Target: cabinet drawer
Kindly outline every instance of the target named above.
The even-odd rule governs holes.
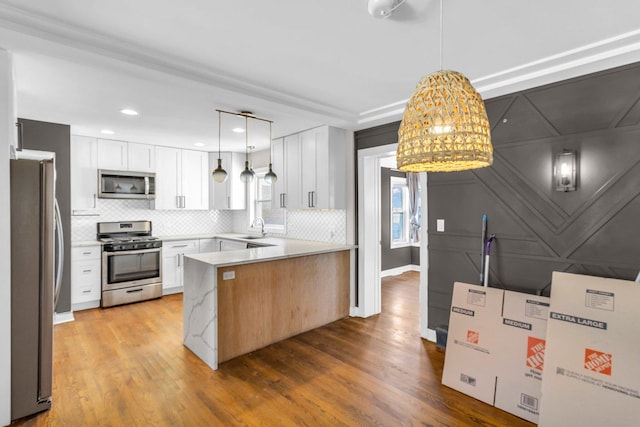
[[[95,301],[100,299],[101,283],[101,266],[99,261],[81,262],[72,262],[71,280],[72,288],[72,304],[75,304],[90,301]]]
[[[101,257],[101,246],[97,245],[98,246],[73,247],[72,250],[72,261],[83,260],[99,260]]]
[[[185,240],[183,241],[163,241],[163,256],[169,256],[177,254],[182,254],[199,253],[199,244],[198,240]]]

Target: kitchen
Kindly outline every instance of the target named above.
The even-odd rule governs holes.
[[[210,153],[218,154],[215,108],[223,108],[237,112],[251,108],[258,116],[273,120],[277,130],[273,136],[280,138],[324,125],[342,129],[364,130],[399,119],[398,106],[391,105],[408,95],[387,95],[385,103],[373,98],[370,81],[350,83],[360,88],[362,95],[357,97],[370,107],[352,106],[349,100],[343,100],[342,107],[329,107],[327,103],[311,101],[313,93],[292,103],[305,108],[303,113],[291,114],[291,100],[284,92],[247,84],[239,94],[225,99],[225,91],[213,91],[209,85],[217,76],[225,88],[238,88],[238,81],[212,72],[208,74],[194,68],[186,61],[180,69],[174,61],[171,68],[166,62],[146,56],[143,49],[126,51],[128,63],[119,61],[116,57],[124,55],[122,50],[118,51],[106,36],[95,39],[103,50],[111,53],[106,57],[99,57],[93,53],[81,50],[60,20],[49,20],[50,28],[46,31],[41,28],[24,31],[28,24],[33,25],[34,10],[20,12],[15,2],[3,2],[3,12],[9,21],[21,23],[12,29],[2,28],[7,50],[16,51],[14,73],[22,84],[17,94],[18,117],[56,123],[73,123],[71,134],[92,139],[97,146],[101,140]],[[247,233],[248,218],[244,210],[209,209],[195,210],[181,208],[169,209],[153,209],[150,201],[93,199],[92,192],[86,191],[84,206],[74,206],[78,212],[70,217],[71,241],[80,242],[96,241],[96,223],[148,219],[153,223],[153,235],[161,237],[171,236],[210,237],[229,232]],[[285,237],[348,244],[355,243],[355,195],[346,198],[353,204],[337,211],[305,210],[287,213],[287,227]],[[68,97],[56,95],[59,105],[65,98],[68,104],[78,104],[78,95],[89,87],[79,78],[91,74],[103,89],[96,94],[109,105],[109,117],[100,122],[91,117],[81,108],[75,111],[77,119],[67,119],[63,113],[69,114],[62,105],[59,112],[44,113],[30,94],[39,93],[46,95],[51,91],[47,86],[59,86],[66,91]],[[545,76],[547,80],[534,78],[521,84],[507,83],[497,89],[486,89],[483,95],[485,99],[561,79],[637,61],[637,51],[629,47],[617,57],[613,54],[599,61],[594,58],[584,69],[565,71]],[[375,51],[392,52],[396,47],[388,31],[402,25],[410,11],[420,16],[434,18],[437,8],[436,2],[420,5],[407,2],[405,10],[398,8],[399,20],[378,21],[373,19],[365,12],[358,22],[363,27],[383,33],[376,38]],[[119,109],[127,106],[120,96],[134,90],[148,91],[151,102],[140,109],[140,117],[119,117]],[[190,94],[190,108],[177,124],[167,125],[167,111],[163,109],[174,100],[184,100]],[[631,46],[633,25],[620,16],[615,29],[605,28],[595,37],[605,41],[612,34],[627,34],[626,42]],[[417,60],[416,72],[406,79],[398,93],[408,94],[420,75],[438,66],[425,66],[422,60]],[[511,61],[495,65],[494,69],[485,68],[475,72],[475,77],[488,76],[499,71],[508,70],[528,60]],[[344,186],[355,193],[354,148],[343,151],[351,160],[346,162],[346,173],[353,185]],[[263,146],[259,151],[250,153],[255,168],[268,166],[268,146]],[[436,25],[425,30],[425,20],[410,29],[422,38],[436,39]],[[34,76],[43,64],[47,64],[53,80],[38,84]],[[135,120],[148,120],[151,115],[159,117],[144,133],[135,130]],[[223,147],[222,153],[234,151],[244,154],[243,146],[248,145],[241,137],[233,146]],[[90,25],[105,31],[95,16],[84,11],[77,14],[91,21]],[[78,308],[95,307],[98,300],[95,296],[91,299],[77,300]],[[179,244],[192,244],[193,252],[200,251],[201,239],[187,238]],[[68,43],[42,42],[48,32],[54,31],[59,39]],[[332,12],[314,9],[312,11],[327,20],[336,14],[335,7]],[[586,40],[573,43],[567,41],[559,50],[588,45]],[[2,128],[4,134],[13,135],[13,124],[8,119]],[[337,36],[347,40],[352,28],[347,24]],[[529,62],[553,52],[535,52],[533,48]],[[398,83],[387,80],[378,84],[379,88],[396,87]],[[253,68],[250,63],[243,63],[230,73]],[[360,117],[359,112],[377,108],[381,104],[387,105],[386,109],[369,112]],[[54,79],[64,74],[78,77],[76,82],[65,79]],[[172,256],[176,266],[182,261],[181,252],[177,252]],[[27,50],[28,45],[37,52],[33,56],[19,54]],[[301,23],[292,23],[292,31],[303,32]],[[180,283],[175,281],[167,290],[180,291]],[[291,79],[289,88],[304,86],[301,82]],[[111,136],[99,132],[111,128],[118,132]],[[7,366],[7,354],[0,356],[1,366]],[[235,16],[237,12],[225,9],[221,15]],[[372,47],[361,42],[358,47],[368,52]],[[179,73],[191,75],[191,80],[175,77]],[[3,167],[2,183],[8,182],[8,174]],[[2,289],[2,300],[8,300],[8,290]],[[9,90],[5,98],[11,106],[12,95]],[[71,66],[71,62],[83,62],[79,69]],[[4,77],[12,72],[5,62]],[[317,48],[317,55],[328,54],[323,48]],[[89,185],[97,184],[97,180],[81,181]],[[7,270],[3,259],[0,269],[4,274]],[[309,64],[319,64],[314,58],[307,58]],[[126,69],[125,75],[114,73],[118,69]],[[316,96],[331,85],[322,85]],[[7,224],[2,224],[4,235],[8,235]],[[70,305],[72,303],[71,289],[67,289]],[[218,40],[220,51],[225,51],[225,46]],[[377,64],[369,64],[369,70],[379,66],[379,59]],[[87,111],[92,103],[81,103]],[[269,77],[262,76],[258,81],[270,81]],[[128,167],[116,167],[109,170],[126,170]],[[2,337],[8,336],[8,332],[3,329]],[[267,64],[271,58],[260,58]],[[633,9],[634,5],[628,3],[625,7]],[[384,119],[376,118],[383,111]],[[200,149],[195,143],[206,144]],[[77,155],[78,151],[72,150],[70,155]],[[279,23],[282,17],[273,16]],[[261,56],[256,51],[255,61]],[[75,120],[85,125],[74,125]],[[344,88],[335,91],[347,93]],[[280,60],[288,57],[281,53]],[[592,12],[583,11],[590,17]],[[284,28],[290,24],[280,23]],[[196,251],[194,240],[199,246]],[[594,53],[595,49],[584,51]],[[395,75],[391,72],[380,74]],[[4,210],[3,217],[9,216]],[[225,22],[217,22],[222,27]],[[615,43],[610,41],[608,48]]]

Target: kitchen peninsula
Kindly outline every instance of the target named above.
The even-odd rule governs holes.
[[[288,239],[270,238],[248,239],[232,235],[221,237],[263,246],[224,252],[185,255],[183,310],[183,343],[213,369],[217,369],[219,363],[348,316],[350,303],[350,285],[353,275],[353,246]]]

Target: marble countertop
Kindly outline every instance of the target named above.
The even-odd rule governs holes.
[[[355,245],[329,243],[271,237],[249,239],[243,238],[244,234],[224,233],[216,236],[219,238],[266,245],[272,245],[268,246],[228,251],[184,255],[186,257],[218,267],[240,264],[259,262],[310,255],[354,249]]]

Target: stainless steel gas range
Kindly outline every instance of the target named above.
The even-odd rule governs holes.
[[[108,222],[98,223],[98,239],[103,243],[102,260],[102,296],[101,303],[102,307],[108,307],[162,297],[162,242],[151,235],[152,227],[151,221],[132,221],[130,222]]]

